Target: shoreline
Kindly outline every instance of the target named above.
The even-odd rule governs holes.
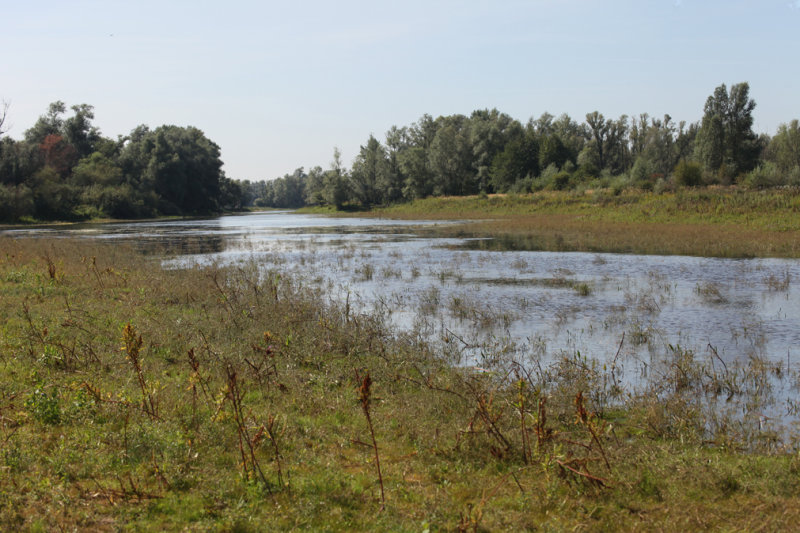
[[[499,195],[460,197],[433,197],[367,211],[332,212],[328,209],[302,208],[300,212],[324,214],[330,216],[354,216],[399,219],[470,220],[447,229],[448,234],[491,239],[505,242],[519,250],[572,251],[745,258],[760,257],[800,258],[800,192],[793,190],[752,191],[731,188],[689,189],[660,194],[626,191],[616,196],[612,191],[561,192],[543,192],[525,195]]]

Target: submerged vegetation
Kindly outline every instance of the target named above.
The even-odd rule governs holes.
[[[786,530],[800,521],[798,443],[792,430],[780,431],[758,411],[768,400],[774,379],[799,382],[794,366],[760,359],[724,363],[711,349],[705,355],[674,345],[663,360],[651,361],[636,388],[619,380],[623,343],[647,342],[648,330],[620,327],[620,349],[604,356],[605,364],[579,353],[539,354],[524,362],[487,350],[479,368],[464,365],[462,341],[455,335],[432,345],[420,334],[394,334],[380,313],[364,313],[332,299],[288,273],[251,262],[163,268],[158,257],[141,255],[125,247],[89,244],[85,241],[5,238],[0,243],[0,484],[1,529],[184,530],[423,530],[657,529],[681,531],[713,528]],[[453,299],[444,303],[454,315],[482,318],[478,302]],[[698,285],[697,297],[715,298],[720,289]],[[629,304],[645,308],[659,303],[638,297]],[[591,293],[590,285],[570,284],[578,294]],[[765,280],[778,291],[789,279]],[[370,268],[361,275],[389,275]]]

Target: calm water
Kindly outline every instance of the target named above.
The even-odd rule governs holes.
[[[83,225],[5,231],[14,236],[80,236],[85,238],[128,241],[145,251],[165,253],[165,265],[179,267],[187,262],[235,262],[255,259],[265,268],[290,272],[334,298],[348,300],[356,311],[381,313],[401,331],[414,332],[459,352],[462,364],[482,365],[501,351],[519,361],[540,361],[577,353],[604,363],[616,356],[624,380],[632,384],[673,345],[693,350],[697,356],[730,362],[761,358],[794,371],[800,366],[800,261],[777,259],[727,259],[666,256],[508,251],[475,251],[466,240],[435,237],[436,222],[321,217],[283,212],[268,212],[201,220]],[[791,397],[790,384],[784,384],[783,400]]]

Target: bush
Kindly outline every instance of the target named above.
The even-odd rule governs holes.
[[[674,183],[670,180],[662,177],[658,178],[654,185],[653,190],[656,194],[661,194],[666,192],[670,192],[674,191]]]
[[[674,171],[675,182],[677,186],[690,187],[695,187],[700,185],[702,181],[702,166],[698,163],[694,162],[680,161]]]
[[[631,182],[629,177],[623,174],[612,178],[608,178],[609,185],[614,195],[619,195],[622,191],[631,187]]]
[[[41,388],[36,388],[31,394],[25,402],[25,406],[28,412],[38,421],[45,424],[55,425],[60,423],[61,419],[61,409],[58,394],[54,391],[48,393]]]
[[[550,185],[550,187],[555,190],[564,190],[569,188],[571,175],[568,171],[562,171],[553,176]]]
[[[791,171],[787,173],[782,172],[773,162],[766,162],[761,165],[744,176],[741,183],[746,187],[756,189],[775,187],[789,185],[797,185],[800,177],[800,169],[796,167]]]
[[[531,192],[533,183],[533,179],[531,177],[527,177],[518,180],[513,184],[509,190],[510,194],[525,194]]]
[[[636,160],[630,173],[631,181],[633,185],[645,190],[650,190],[653,186],[653,182],[652,178],[653,170],[651,163],[642,157],[638,157]]]

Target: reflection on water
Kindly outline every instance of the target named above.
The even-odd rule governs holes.
[[[189,262],[235,262],[254,259],[265,269],[281,269],[365,311],[381,313],[399,329],[441,343],[462,364],[481,364],[501,352],[520,361],[536,362],[576,353],[608,363],[614,356],[617,371],[628,384],[634,384],[679,345],[699,356],[729,363],[761,358],[784,370],[796,368],[800,353],[800,261],[781,259],[732,259],[522,251],[509,250],[505,242],[437,237],[435,222],[316,217],[285,212],[269,212],[207,219],[83,225],[17,229],[6,233],[20,237],[71,236],[133,243],[139,250],[164,255],[168,266],[178,267]],[[783,398],[792,392],[786,383]]]

